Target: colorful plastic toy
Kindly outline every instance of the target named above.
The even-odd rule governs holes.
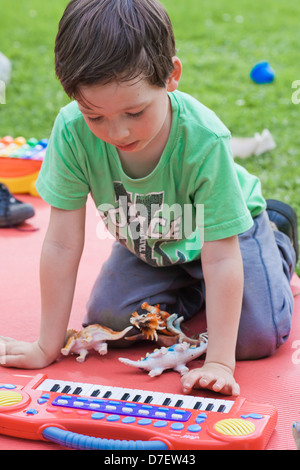
[[[260,84],[265,84],[273,82],[275,78],[275,74],[269,63],[265,61],[261,61],[263,62],[258,62],[252,69],[250,73],[250,77],[255,83]]]
[[[136,327],[141,330],[142,334],[148,339],[158,341],[158,332],[162,334],[169,335],[173,335],[173,333],[169,332],[166,327],[167,325],[167,321],[170,316],[171,315],[167,312],[160,310],[159,305],[153,306],[149,305],[146,301],[140,307],[148,312],[144,314],[139,315],[138,312],[133,312],[129,322]]]
[[[107,327],[94,324],[95,325],[90,325],[84,328],[80,331],[72,330],[68,330],[65,347],[60,350],[63,355],[69,355],[70,353],[74,353],[80,355],[75,359],[79,362],[84,362],[89,350],[94,349],[101,355],[107,354],[107,341],[117,340],[123,338],[128,331],[132,329],[132,326],[127,327],[122,331],[116,332]]]
[[[127,358],[120,357],[118,361],[130,366],[140,368],[138,369],[149,371],[148,375],[152,377],[160,375],[167,369],[172,369],[178,372],[182,375],[186,373],[189,370],[186,364],[196,358],[199,357],[205,353],[207,349],[207,334],[202,334],[202,343],[197,347],[185,342],[176,344],[168,348],[163,347],[157,350],[138,361],[134,361]]]
[[[152,306],[145,302],[140,306],[149,313],[139,315],[138,312],[133,312],[129,322],[142,332],[126,338],[128,340],[141,340],[145,339],[154,341],[163,346],[170,346],[176,343],[185,342],[195,345],[199,345],[201,342],[201,334],[194,338],[187,337],[181,329],[181,324],[184,319],[183,317],[178,317],[177,313],[170,314],[159,309],[159,305]]]
[[[10,136],[6,136],[0,139],[0,181],[6,185],[12,193],[19,194],[24,193],[28,193],[32,195],[38,196],[35,184],[37,178],[45,155],[48,144],[48,139],[37,140],[34,137],[27,140],[23,137],[14,138]]]
[[[40,373],[23,387],[10,383],[0,383],[0,434],[26,439],[51,441],[66,447],[83,450],[167,450],[171,451],[176,450],[252,450],[265,448],[276,425],[278,412],[274,406],[252,402],[245,398],[238,397],[234,400],[209,398],[196,396],[138,390],[107,385],[82,383],[82,376],[75,382],[50,378]]]

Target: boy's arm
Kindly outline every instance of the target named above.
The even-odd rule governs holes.
[[[54,361],[57,357],[63,344],[71,310],[77,274],[84,243],[85,213],[85,207],[77,210],[69,211],[52,208],[49,225],[42,249],[40,265],[41,299],[41,322],[39,339],[33,343],[28,343],[0,337],[1,344],[1,351],[0,364],[9,367],[32,368],[42,368]]]
[[[205,362],[202,368],[192,370],[182,377],[182,383],[185,393],[190,392],[193,386],[213,389],[215,391],[235,395],[239,395],[239,387],[233,376],[235,365],[235,353],[238,329],[241,311],[243,291],[243,265],[237,235],[226,239],[204,243],[201,256],[206,292],[206,311],[208,335],[208,348]]]

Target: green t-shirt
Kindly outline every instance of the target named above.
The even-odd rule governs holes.
[[[90,193],[108,230],[122,243],[145,262],[156,267],[192,261],[200,258],[202,242],[226,238],[244,232],[252,226],[253,218],[266,208],[258,178],[249,174],[245,169],[234,163],[230,146],[230,133],[213,112],[187,94],[177,91],[169,94],[172,110],[172,123],[169,138],[159,162],[153,171],[145,177],[136,179],[128,177],[123,170],[116,148],[100,140],[89,129],[75,101],[62,108],[56,120],[36,186],[41,197],[52,206],[67,210],[80,209],[85,203]]]

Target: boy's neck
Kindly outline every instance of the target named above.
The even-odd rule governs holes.
[[[165,147],[168,141],[169,136],[172,124],[172,109],[170,99],[169,101],[168,110],[164,124],[159,133],[145,148],[137,152],[125,152],[118,149],[119,156],[123,170],[130,178],[136,179],[145,177],[153,171],[159,162]]]

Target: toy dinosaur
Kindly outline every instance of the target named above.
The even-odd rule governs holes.
[[[152,306],[145,302],[141,305],[141,308],[147,310],[149,313],[139,315],[138,312],[133,312],[129,322],[136,327],[141,330],[142,334],[146,336],[146,340],[147,339],[158,341],[157,329],[161,333],[167,335],[174,335],[166,329],[166,325],[167,320],[170,316],[168,312],[163,311],[159,309],[159,304]]]
[[[101,355],[107,354],[107,341],[117,340],[123,338],[125,335],[132,327],[131,325],[118,333],[107,327],[95,324],[84,327],[81,331],[71,330],[67,331],[65,346],[61,350],[62,355],[69,355],[70,353],[74,353],[80,355],[75,359],[79,362],[84,362],[89,350],[94,349]]]
[[[189,370],[186,364],[206,352],[208,343],[207,334],[205,333],[201,335],[201,343],[199,346],[191,345],[186,342],[178,343],[168,348],[163,347],[147,355],[146,358],[142,358],[141,360],[135,361],[125,358],[120,357],[119,361],[127,365],[139,368],[143,370],[149,371],[149,375],[152,377],[162,374],[162,372],[168,369],[172,369],[178,372],[182,375],[186,373]]]
[[[141,331],[142,333],[126,338],[128,340],[134,340],[145,339],[155,341],[164,346],[169,346],[176,343],[185,341],[191,344],[199,345],[201,341],[200,338],[191,338],[186,336],[181,329],[180,325],[184,318],[177,315],[176,313],[170,314],[159,309],[159,304],[155,306],[152,306],[145,302],[140,306],[144,309],[148,311],[148,313],[139,315],[138,312],[133,312],[129,322]]]

